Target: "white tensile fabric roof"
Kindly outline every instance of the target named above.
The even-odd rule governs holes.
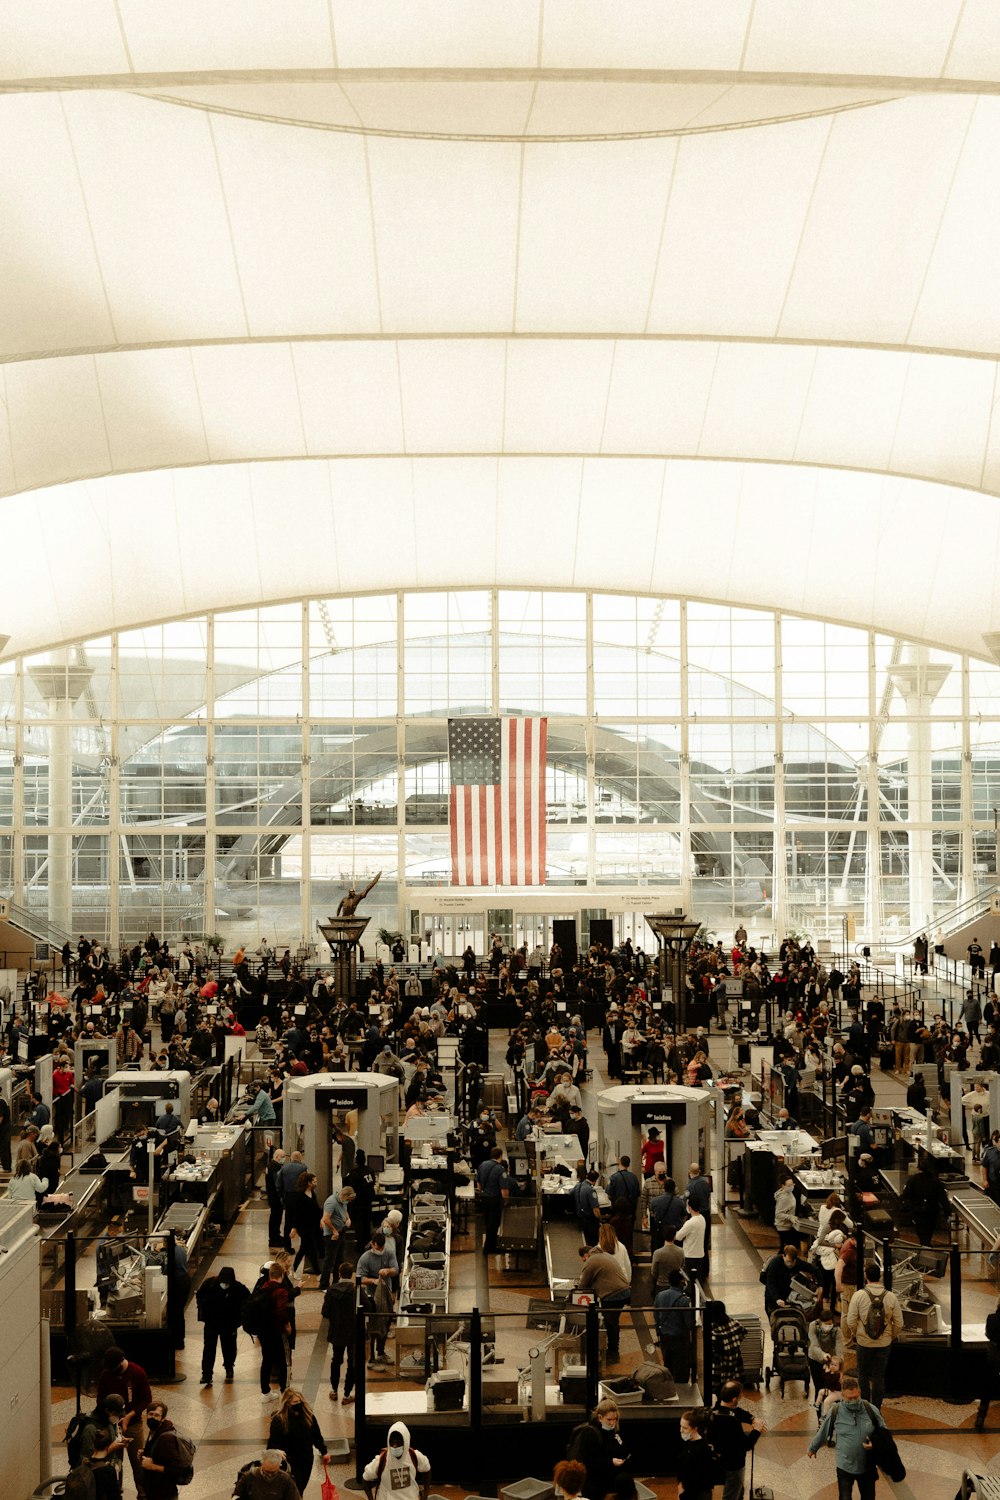
[[[1000,421],[993,420],[1000,394],[1000,9],[986,0],[852,0],[818,9],[795,0],[544,0],[288,0],[170,0],[9,0],[0,37],[0,401],[0,483],[8,564],[0,623],[10,655],[163,617],[314,593],[495,584],[680,592],[824,615],[984,654],[983,633],[1000,630]]]

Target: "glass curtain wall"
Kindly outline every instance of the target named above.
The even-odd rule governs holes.
[[[383,876],[366,907],[376,931],[414,933],[422,898],[449,885],[447,720],[450,715],[547,714],[547,914],[511,892],[482,893],[482,913],[462,919],[461,933],[478,933],[494,908],[522,932],[547,933],[547,918],[565,912],[621,912],[627,927],[647,888],[649,906],[682,904],[720,936],[742,921],[754,937],[775,939],[788,929],[817,937],[902,938],[991,886],[997,878],[997,810],[1000,805],[1000,670],[986,662],[843,625],[697,600],[524,590],[471,590],[321,599],[205,615],[95,639],[0,666],[0,887],[66,929],[131,942],[151,927],[167,935],[221,932],[228,941],[310,942],[348,883]]]

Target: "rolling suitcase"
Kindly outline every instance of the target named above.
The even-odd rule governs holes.
[[[754,1487],[754,1447],[750,1448],[750,1500],[774,1500],[774,1492],[771,1487],[763,1485]]]

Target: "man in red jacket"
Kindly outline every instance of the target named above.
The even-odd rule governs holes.
[[[123,1437],[127,1440],[127,1452],[136,1486],[137,1500],[144,1500],[145,1491],[142,1456],[147,1434],[144,1423],[145,1410],[153,1400],[148,1376],[141,1366],[128,1360],[123,1351],[116,1346],[108,1350],[104,1359],[104,1368],[97,1382],[97,1398],[100,1403],[109,1395],[118,1394],[126,1403],[120,1426]]]

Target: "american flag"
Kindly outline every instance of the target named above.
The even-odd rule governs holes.
[[[545,779],[547,719],[543,718],[477,718],[449,719],[450,800],[449,805],[452,882],[453,886],[540,885],[545,883]]]

